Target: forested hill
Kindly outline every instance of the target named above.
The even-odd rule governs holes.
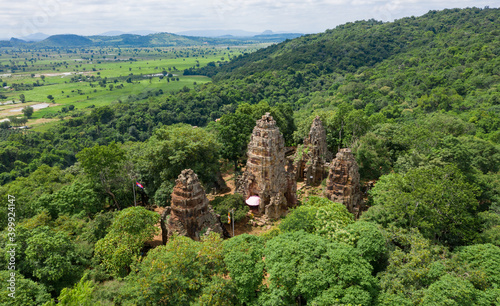
[[[387,23],[371,20],[344,24],[320,34],[308,35],[281,43],[237,59],[218,69],[216,79],[230,78],[241,78],[251,74],[268,70],[286,70],[290,68],[297,70],[307,70],[314,69],[317,74],[356,72],[372,67],[388,59],[404,55],[411,57],[418,56],[424,61],[428,59],[443,62],[444,68],[461,63],[472,54],[475,61],[482,58],[489,59],[498,53],[498,38],[500,27],[498,22],[500,15],[500,9],[456,9],[430,12],[420,17],[409,17]],[[416,66],[418,58],[414,58],[412,62],[403,62],[401,68]]]
[[[187,70],[185,74],[202,74],[213,76],[213,80],[221,86],[237,87],[241,92],[251,93],[247,98],[248,103],[265,99],[270,105],[287,101],[297,109],[335,109],[342,101],[366,113],[380,112],[387,118],[397,119],[415,113],[449,112],[475,124],[483,135],[491,133],[492,140],[498,141],[500,98],[499,93],[500,75],[500,23],[500,9],[488,9],[469,8],[432,11],[420,17],[408,17],[388,23],[383,23],[372,20],[345,24],[324,33],[304,36],[278,44],[238,58],[222,66],[210,65],[198,70]]]
[[[214,74],[216,82],[186,86],[173,95],[158,89],[149,89],[102,107],[91,107],[90,113],[74,109],[59,113],[62,122],[41,132],[0,128],[0,257],[3,261],[0,277],[12,278],[11,265],[15,261],[16,299],[9,298],[10,287],[0,288],[0,305],[72,305],[411,305],[500,305],[500,42],[500,9],[473,9],[433,11],[419,18],[405,18],[392,23],[367,21],[345,24],[325,33],[297,38],[242,57],[220,66],[213,62],[203,69],[188,68],[184,74],[197,73]],[[360,180],[366,201],[360,219],[355,221],[344,205],[311,195],[322,194],[327,185],[297,189],[300,205],[272,227],[251,227],[253,235],[242,234],[226,240],[213,236],[196,241],[173,234],[166,245],[147,251],[145,244],[158,234],[159,214],[143,208],[150,205],[169,206],[175,180],[183,169],[193,169],[207,191],[215,190],[218,171],[237,174],[246,161],[247,146],[256,120],[270,111],[288,146],[296,146],[296,158],[302,158],[309,148],[301,145],[317,115],[324,124],[327,146],[333,154],[340,148],[350,147],[359,167]],[[221,217],[236,209],[236,217],[246,215],[244,198],[237,195],[216,196],[211,205]],[[248,228],[247,219],[237,220],[231,224]],[[131,189],[139,181],[141,188]],[[15,255],[10,250],[16,244]]]
[[[9,41],[0,41],[0,46],[8,47],[31,48],[45,48],[100,47],[163,47],[186,46],[219,45],[245,45],[259,43],[277,43],[289,38],[293,38],[303,35],[299,33],[292,33],[265,35],[258,35],[251,37],[202,37],[186,36],[169,33],[156,33],[147,35],[124,34],[116,36],[103,36],[99,35],[91,36],[81,36],[72,34],[54,35],[47,38],[41,41],[33,42],[27,42],[19,39],[13,38]]]

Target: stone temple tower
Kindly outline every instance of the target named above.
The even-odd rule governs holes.
[[[190,168],[182,171],[177,180],[172,195],[172,200],[170,208],[170,214],[166,226],[169,237],[174,233],[195,239],[199,239],[202,234],[206,235],[211,232],[215,232],[223,236],[224,234],[224,229],[219,217],[213,210],[209,204],[209,202],[196,174]]]
[[[246,170],[237,181],[237,192],[241,194],[246,198],[253,196],[260,196],[259,212],[263,213],[268,219],[276,219],[286,214],[288,208],[296,204],[296,183],[292,171],[287,172],[285,165],[286,161],[285,156],[284,139],[276,124],[276,122],[270,114],[266,113],[261,119],[257,120],[248,146]]]
[[[296,173],[296,179],[305,181],[306,185],[315,186],[319,185],[323,179],[327,177],[327,171],[326,162],[332,159],[332,154],[327,150],[326,136],[326,132],[320,119],[317,115],[312,123],[310,131],[307,138],[304,139],[304,144],[298,147],[294,157],[294,165]]]
[[[325,192],[325,196],[332,201],[344,204],[348,210],[356,216],[358,216],[361,204],[362,204],[362,194],[360,190],[360,182],[359,167],[350,149],[348,148],[344,148],[337,153],[336,158],[331,161]]]

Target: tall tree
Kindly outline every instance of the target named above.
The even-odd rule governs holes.
[[[475,197],[478,189],[468,183],[466,179],[456,167],[452,166],[439,167],[432,166],[413,169],[403,175],[394,173],[381,177],[371,192],[375,206],[365,213],[363,218],[381,223],[386,226],[392,224],[405,228],[418,228],[425,237],[452,246],[469,243],[474,240],[479,230],[479,221],[477,213],[478,202]]]
[[[216,285],[225,296],[230,296],[232,292],[227,293],[228,282],[221,279],[224,274],[222,239],[215,234],[204,237],[201,243],[183,236],[174,236],[166,245],[158,247],[150,251],[146,258],[136,264],[126,279],[126,284],[122,289],[122,298],[137,305],[200,305],[194,302],[205,292],[204,288],[210,289]],[[210,303],[201,305],[234,305],[236,301],[229,300],[222,304]]]
[[[107,146],[99,146],[97,145],[93,147],[84,149],[76,155],[77,159],[81,163],[84,170],[90,177],[90,178],[98,181],[105,192],[112,200],[115,206],[119,209],[121,208],[113,191],[115,180],[121,179],[120,172],[123,168],[121,166],[125,159],[125,152],[119,145],[113,142]]]
[[[218,138],[222,145],[221,148],[221,156],[233,162],[235,170],[237,170],[239,162],[244,158],[248,144],[250,139],[250,135],[255,124],[255,120],[250,115],[242,113],[236,113],[232,114],[226,114],[221,117],[217,127],[218,133]]]
[[[108,272],[116,276],[125,276],[129,271],[129,266],[133,261],[135,256],[139,255],[139,251],[143,247],[145,242],[152,239],[159,229],[155,226],[159,219],[159,215],[155,212],[149,211],[142,207],[130,207],[119,212],[115,218],[108,234],[96,243],[95,251],[95,255],[101,262]]]
[[[135,165],[140,179],[145,183],[145,189],[149,196],[154,197],[155,201],[158,205],[165,205],[169,199],[176,179],[182,170],[190,168],[196,173],[203,184],[208,186],[215,181],[215,176],[219,168],[219,157],[220,144],[217,140],[214,134],[210,133],[203,129],[184,124],[179,124],[157,129],[149,140],[141,145],[134,152],[136,163]]]
[[[22,109],[22,111],[24,115],[25,116],[29,119],[33,115],[34,111],[34,108],[30,106],[26,106],[26,107]]]

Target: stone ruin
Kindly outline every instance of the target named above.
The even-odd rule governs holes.
[[[316,116],[312,124],[308,137],[304,139],[304,144],[297,149],[294,158],[294,165],[296,176],[296,180],[299,181],[304,180],[306,185],[311,186],[318,186],[327,176],[328,168],[326,167],[327,161],[332,159],[332,154],[328,151],[326,141],[326,132],[321,121],[319,116]]]
[[[362,203],[362,194],[360,188],[360,182],[359,167],[350,149],[348,148],[344,148],[339,151],[331,163],[329,169],[325,192],[325,196],[333,202],[343,203],[349,211],[358,217]]]
[[[203,235],[207,235],[212,232],[217,233],[225,237],[229,236],[222,224],[220,220],[220,216],[215,213],[209,202],[196,174],[190,168],[182,171],[177,180],[172,195],[171,206],[164,211],[161,218],[162,236],[164,243],[174,233],[197,240]]]
[[[285,155],[284,139],[270,113],[266,113],[261,119],[257,120],[248,146],[246,167],[245,171],[238,179],[236,183],[236,192],[242,194],[246,199],[251,196],[260,196],[259,212],[263,214],[269,219],[276,219],[286,214],[289,207],[296,205],[296,191],[297,187],[293,172],[293,166],[285,167],[286,160]]]

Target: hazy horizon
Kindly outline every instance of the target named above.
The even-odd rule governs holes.
[[[197,0],[187,0],[182,2],[149,0],[139,2],[128,0],[119,2],[114,0],[90,1],[77,0],[67,3],[60,0],[27,0],[21,3],[0,0],[7,9],[0,12],[0,27],[0,39],[19,38],[40,32],[49,35],[62,34],[95,35],[112,31],[120,31],[124,32],[139,31],[167,32],[172,33],[187,31],[214,30],[237,30],[260,33],[269,30],[276,32],[317,33],[333,28],[337,25],[364,19],[372,19],[388,21],[410,16],[420,16],[431,10],[441,10],[446,8],[485,7],[499,7],[498,1],[490,0],[473,1],[469,0],[444,1],[392,0],[321,0],[299,1],[295,0],[281,1],[247,0],[235,3],[228,0],[216,0],[208,2]]]

